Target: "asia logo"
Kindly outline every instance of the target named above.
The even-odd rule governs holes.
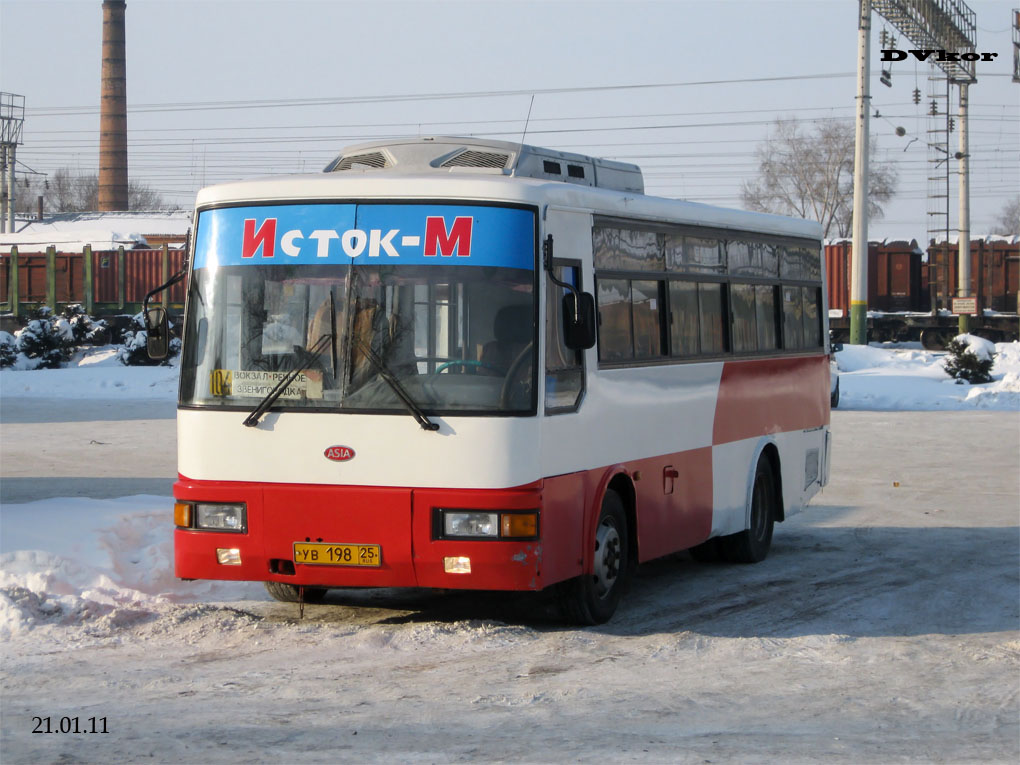
[[[470,257],[473,225],[473,216],[457,216],[448,229],[445,220],[442,216],[428,216],[425,222],[424,235],[402,235],[399,229],[346,230],[318,229],[308,232],[297,229],[288,230],[277,238],[278,218],[266,218],[259,224],[256,218],[244,219],[242,242],[242,258],[253,258],[261,250],[262,259],[275,258],[277,246],[286,256],[297,257],[301,254],[302,244],[305,240],[314,240],[316,258],[327,258],[330,254],[330,243],[337,239],[344,255],[354,258],[367,253],[367,257],[378,257],[382,254],[394,258],[401,256],[397,248],[420,248],[424,237],[423,256],[428,257]]]
[[[345,462],[355,458],[355,452],[351,447],[340,445],[335,445],[327,448],[324,452],[324,456],[331,461],[340,462]]]

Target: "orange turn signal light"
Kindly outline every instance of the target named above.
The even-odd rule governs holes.
[[[502,513],[501,518],[501,538],[534,538],[538,536],[538,513]]]
[[[174,522],[177,527],[190,528],[191,526],[191,505],[187,503],[181,503],[179,502],[174,504]]]

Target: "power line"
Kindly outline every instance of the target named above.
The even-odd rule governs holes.
[[[517,96],[604,92],[666,88],[797,81],[854,77],[854,72],[835,73],[678,82],[670,83],[568,87],[560,88],[448,92],[424,94],[400,94],[376,96],[228,101],[160,103],[129,105],[128,113],[136,113],[248,109],[359,104]],[[74,107],[36,107],[31,110],[31,116],[63,116],[93,114],[99,113],[99,106],[78,106]]]

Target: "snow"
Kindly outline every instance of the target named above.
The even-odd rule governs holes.
[[[79,351],[66,368],[29,370],[6,369],[0,372],[0,399],[39,398],[88,400],[95,399],[149,399],[172,401],[177,397],[178,371],[176,366],[129,367],[119,362],[117,346],[102,346]]]
[[[846,345],[835,355],[840,375],[840,409],[852,410],[904,411],[970,410],[975,408],[1011,411],[1020,411],[1020,342],[994,344],[973,335],[959,335],[959,339],[980,357],[987,358],[988,354],[994,353],[993,382],[979,385],[959,384],[943,370],[944,352],[924,351],[918,343],[889,344],[862,346]]]
[[[700,566],[683,556],[645,565],[616,618],[602,629],[558,628],[538,605],[509,596],[391,591],[339,591],[298,620],[296,606],[271,602],[259,584],[179,581],[173,577],[171,496],[146,494],[111,498],[57,497],[0,505],[0,632],[3,660],[3,761],[115,762],[324,761],[340,750],[367,761],[557,761],[598,757],[612,761],[1017,761],[1020,617],[1017,613],[1017,414],[1020,410],[1020,343],[994,344],[967,335],[962,339],[978,353],[996,353],[992,384],[958,385],[940,368],[945,355],[910,345],[845,346],[837,355],[842,397],[833,417],[834,481],[806,511],[778,527],[772,556],[758,567]],[[95,400],[171,406],[178,388],[176,367],[124,367],[112,346],[81,351],[64,370],[0,371],[0,394],[5,414],[36,401],[88,409]],[[112,730],[108,736],[31,736],[32,717],[107,716]],[[3,432],[39,452],[39,471],[22,473],[46,481],[44,440],[60,442],[70,430],[18,421]],[[151,443],[173,438],[173,420],[149,421]],[[112,471],[136,448],[128,440],[101,463]],[[953,456],[939,464],[926,448],[938,441]],[[27,463],[4,459],[5,480]]]
[[[0,234],[0,254],[9,254],[11,246],[17,246],[21,254],[45,251],[48,246],[55,246],[59,252],[80,252],[87,244],[95,251],[114,250],[122,246],[128,249],[148,246],[144,235],[185,235],[191,224],[191,215],[189,211],[167,212],[106,212],[74,213],[53,215],[41,221],[17,221],[17,232]]]

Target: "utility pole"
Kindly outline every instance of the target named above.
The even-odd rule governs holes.
[[[15,222],[16,182],[15,174],[16,162],[16,144],[10,144],[7,153],[8,154],[7,201],[7,228],[10,233],[15,233]]]
[[[858,30],[857,103],[856,133],[854,167],[854,188],[852,242],[852,263],[850,305],[850,344],[867,344],[868,227],[868,164],[870,97],[869,75],[870,69],[871,0],[860,0]]]
[[[2,213],[0,217],[0,231],[14,233],[15,203],[15,189],[16,148],[21,142],[24,119],[24,96],[0,92],[0,190],[3,198]]]
[[[962,79],[959,83],[959,151],[956,156],[959,161],[959,225],[958,248],[958,295],[964,298],[971,297],[970,214],[969,165],[968,110],[968,100],[969,82]],[[969,332],[970,315],[962,309],[958,315],[958,331],[962,334]]]
[[[6,144],[0,144],[0,233],[6,233],[7,211],[7,205],[8,201],[6,188],[4,188],[3,180],[6,176],[7,170],[7,148]]]

